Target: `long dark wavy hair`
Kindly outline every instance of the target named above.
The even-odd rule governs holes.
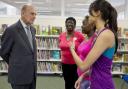
[[[116,45],[115,54],[117,52],[118,44],[117,29],[118,31],[117,22],[117,12],[115,8],[108,2],[105,0],[96,0],[92,3],[91,4],[89,8],[89,12],[91,16],[92,15],[93,17],[92,11],[96,11],[94,12],[99,11],[101,12],[101,16],[102,18],[105,22],[105,27],[110,28],[112,32],[113,32],[115,36],[115,41]]]

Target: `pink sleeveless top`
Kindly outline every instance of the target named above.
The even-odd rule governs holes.
[[[81,59],[81,60],[85,61],[84,60],[90,51],[92,47],[94,38],[96,37],[95,33],[89,40],[85,41],[85,40],[79,45],[78,50],[78,54]],[[81,72],[83,71],[81,70],[80,70],[79,66],[77,70],[78,76],[79,76],[83,73],[86,71]],[[90,76],[87,76],[83,79],[90,80],[89,77]]]

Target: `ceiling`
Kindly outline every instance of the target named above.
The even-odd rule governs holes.
[[[37,8],[38,10],[38,14],[48,16],[85,16],[88,12],[88,8],[91,2],[95,0],[0,0],[3,2],[13,6],[19,9],[20,9],[22,5],[29,3],[30,3],[34,4]],[[128,9],[125,9],[128,7],[127,3],[128,5],[128,0],[107,0],[117,9],[118,13],[128,13]]]

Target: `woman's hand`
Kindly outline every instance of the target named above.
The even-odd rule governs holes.
[[[70,42],[69,46],[71,51],[73,48],[75,51],[75,42],[77,39],[78,38],[74,37],[72,42]]]
[[[75,83],[75,87],[76,89],[80,89],[80,86],[83,79],[83,75],[81,75],[77,80]]]

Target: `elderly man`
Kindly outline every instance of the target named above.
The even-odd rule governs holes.
[[[36,12],[35,8],[31,5],[24,5],[21,10],[21,17],[19,20],[19,21],[12,25],[7,28],[1,38],[2,43],[0,51],[0,55],[7,63],[9,67],[8,70],[8,80],[10,84],[11,82],[12,89],[36,89],[36,57],[37,59],[36,50],[35,31],[36,31],[32,26],[33,23],[36,17]]]

